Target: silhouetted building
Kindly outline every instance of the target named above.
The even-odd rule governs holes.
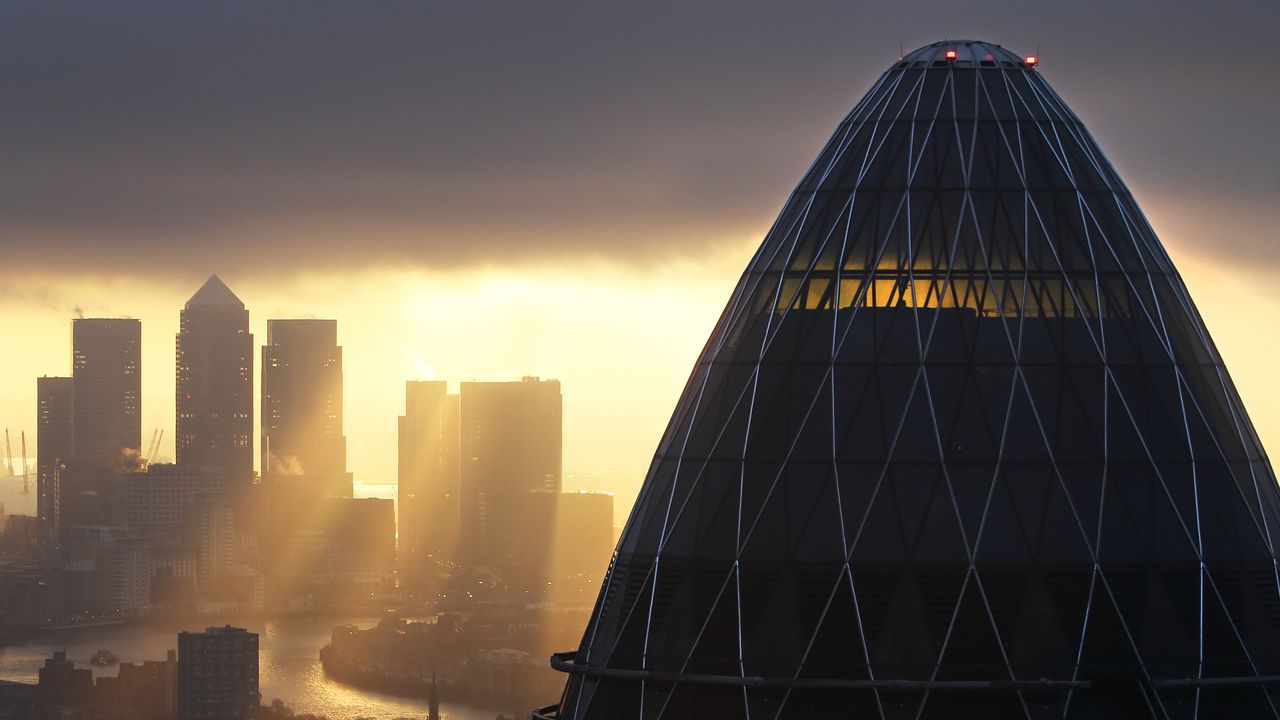
[[[259,639],[257,634],[228,625],[220,628],[212,626],[202,633],[182,632],[178,634],[178,707],[181,720],[249,720],[259,706]]]
[[[67,614],[92,619],[145,614],[150,604],[150,583],[152,571],[149,541],[130,533],[122,527],[74,525],[67,527],[64,571]]]
[[[43,665],[38,671],[38,695],[40,704],[46,706],[76,706],[88,703],[92,690],[92,671],[87,668],[76,668],[75,663],[67,659],[65,650],[54,651],[52,658],[46,659]]]
[[[253,336],[249,331],[249,314],[244,305],[217,276],[213,274],[188,301],[181,312],[181,326],[176,338],[176,460],[179,465],[221,468],[237,485],[251,483],[253,476]]]
[[[72,437],[74,417],[73,412],[73,379],[69,377],[46,377],[37,378],[37,515],[41,521],[45,545],[56,551],[59,541],[61,514],[61,465],[72,457],[73,449]]]
[[[562,399],[559,381],[526,377],[518,382],[462,382],[460,394],[460,433],[461,472],[460,477],[461,536],[463,555],[476,565],[492,563],[503,529],[486,520],[488,500],[496,496],[538,491],[560,493],[562,482]]]
[[[177,718],[177,692],[178,664],[175,650],[169,650],[165,661],[145,661],[141,663],[120,663],[115,677],[105,676],[96,677],[94,691],[94,705],[101,709],[119,712],[124,717],[139,720],[172,720]]]
[[[1131,194],[1085,128],[1029,60],[987,42],[955,41],[925,46],[895,62],[844,120],[796,189],[742,277],[696,364],[659,446],[578,649],[552,661],[572,674],[553,716],[562,720],[665,718],[1277,718],[1273,681],[1280,673],[1280,600],[1275,573],[1280,536],[1280,489],[1240,399],[1181,279]]]
[[[407,568],[417,570],[426,568],[429,560],[453,560],[456,555],[459,527],[459,397],[447,393],[447,383],[443,381],[411,381],[406,383],[406,413],[399,418],[398,493],[397,505],[400,564]]]
[[[346,439],[343,433],[342,352],[337,343],[336,321],[311,319],[268,320],[268,343],[263,348],[262,383],[262,473],[265,480],[308,487],[321,496],[350,497],[352,493],[352,477],[346,470]]]
[[[72,445],[74,460],[91,467],[128,469],[137,464],[141,438],[140,415],[140,322],[133,318],[85,319],[73,319],[73,418]]]

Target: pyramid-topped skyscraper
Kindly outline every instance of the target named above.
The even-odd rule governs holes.
[[[249,326],[249,313],[245,306],[217,275],[212,275],[186,303],[180,314],[180,330],[176,337],[176,460],[182,465],[222,469],[235,486],[246,487],[253,481],[253,338]]]
[[[838,127],[748,265],[684,389],[624,532],[579,649],[552,659],[569,676],[561,701],[538,714],[565,719],[868,718],[1274,718],[1280,701],[1279,492],[1261,444],[1186,288],[1132,196],[1082,124],[1028,59],[984,42],[956,41],[922,47],[893,65]]]

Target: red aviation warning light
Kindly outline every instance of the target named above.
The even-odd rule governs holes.
[[[957,52],[954,50],[948,50],[944,53],[947,60],[955,60],[957,56]]]
[[[1029,67],[1035,67],[1038,62],[1038,57],[1034,55],[1030,55],[1025,57],[1025,64]]]

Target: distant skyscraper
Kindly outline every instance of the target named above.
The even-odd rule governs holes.
[[[268,320],[268,340],[263,349],[261,414],[263,475],[278,479],[297,476],[299,483],[313,487],[324,495],[347,497],[352,495],[351,475],[346,472],[346,439],[343,433],[342,350],[337,344],[336,320],[300,319]]]
[[[253,716],[259,704],[259,635],[228,625],[220,628],[212,627],[201,633],[184,632],[178,633],[178,702],[180,720],[247,720]]]
[[[215,274],[189,299],[181,313],[181,326],[176,338],[176,459],[179,465],[223,468],[228,478],[238,482],[250,481],[253,473],[252,418],[253,335],[249,332],[249,314],[244,305]]]
[[[562,399],[559,381],[527,377],[518,382],[463,382],[460,391],[461,457],[460,497],[461,503],[461,535],[464,555],[477,565],[495,560],[493,553],[500,529],[486,523],[486,507],[490,499],[498,495],[539,491],[560,492],[562,484]]]
[[[458,527],[459,497],[459,397],[447,393],[447,383],[443,381],[411,381],[406,384],[406,412],[399,419],[398,528],[401,565],[420,569],[427,558],[453,558],[456,551]]]
[[[37,378],[37,514],[41,522],[43,542],[56,544],[60,530],[61,508],[61,478],[60,465],[71,458],[73,450],[72,438],[73,418],[73,379],[69,377],[46,377]]]
[[[141,445],[140,408],[140,323],[137,319],[107,318],[73,320],[73,457],[79,464],[105,468],[130,464],[126,453],[137,453]]]

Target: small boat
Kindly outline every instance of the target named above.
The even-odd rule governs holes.
[[[99,650],[90,659],[91,664],[97,666],[108,666],[117,664],[121,661],[117,655],[108,650]]]

